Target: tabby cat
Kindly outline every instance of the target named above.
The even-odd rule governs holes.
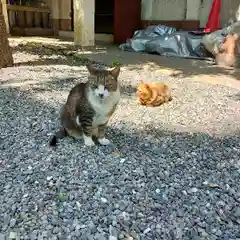
[[[56,146],[57,140],[66,136],[70,136],[76,139],[83,138],[85,146],[91,146],[95,145],[94,138],[102,145],[107,145],[111,143],[105,136],[105,132],[107,124],[110,118],[115,111],[117,105],[120,99],[120,91],[118,81],[120,71],[120,67],[116,67],[110,70],[95,68],[92,64],[88,64],[87,67],[89,74],[87,83],[78,83],[70,92],[66,103],[63,107],[60,113],[61,128],[52,138],[50,142],[50,146]]]

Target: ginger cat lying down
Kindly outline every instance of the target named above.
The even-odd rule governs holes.
[[[163,83],[144,83],[142,80],[141,82],[137,88],[137,93],[136,91],[137,98],[140,104],[153,107],[162,105],[164,103],[168,102],[172,100],[170,88],[167,85]]]

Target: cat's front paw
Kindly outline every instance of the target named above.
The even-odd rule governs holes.
[[[84,144],[87,146],[94,146],[95,144],[91,137],[85,136],[84,137]]]
[[[109,140],[106,138],[100,138],[102,139],[98,139],[99,143],[102,145],[109,145],[111,143],[110,140]]]

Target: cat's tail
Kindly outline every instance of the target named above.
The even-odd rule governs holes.
[[[63,127],[61,127],[60,130],[55,133],[50,140],[49,144],[51,147],[55,147],[57,143],[58,139],[61,139],[67,136],[68,136],[68,134],[65,128]]]

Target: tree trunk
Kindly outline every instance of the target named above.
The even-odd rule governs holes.
[[[13,60],[12,53],[10,48],[8,39],[8,35],[6,27],[5,21],[2,10],[2,2],[0,5],[0,57],[0,68],[6,67],[13,66]]]
[[[8,34],[10,33],[9,26],[8,14],[7,7],[7,1],[5,0],[1,0],[2,2],[2,13],[4,17],[5,20],[6,30]]]

